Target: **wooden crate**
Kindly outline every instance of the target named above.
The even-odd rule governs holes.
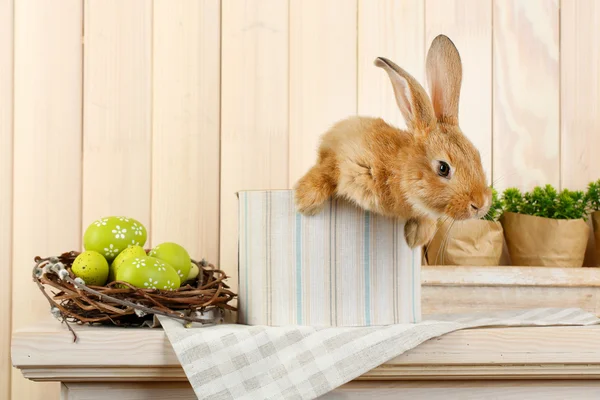
[[[424,318],[428,315],[442,313],[455,313],[545,307],[578,307],[600,316],[600,268],[563,268],[506,266],[490,267],[466,266],[431,266],[423,265],[422,270],[422,307]]]

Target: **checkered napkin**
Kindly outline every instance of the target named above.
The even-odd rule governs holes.
[[[358,377],[376,367],[432,338],[461,329],[496,326],[594,325],[600,322],[595,316],[580,309],[544,309],[525,310],[479,314],[435,316],[416,324],[402,324],[374,327],[354,327],[316,328],[305,326],[271,327],[230,324],[193,328],[185,328],[180,321],[160,316],[159,319],[190,382],[199,399],[314,399]]]

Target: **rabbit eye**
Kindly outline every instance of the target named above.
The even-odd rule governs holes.
[[[439,161],[438,167],[437,170],[438,175],[445,178],[448,178],[450,174],[451,170],[450,166],[445,162],[443,161]]]

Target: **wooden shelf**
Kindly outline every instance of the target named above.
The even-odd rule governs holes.
[[[565,268],[543,267],[501,266],[488,267],[474,266],[423,266],[422,275],[422,283],[430,286],[455,285],[490,286],[542,286],[565,287],[600,287],[600,268]]]
[[[600,268],[563,268],[507,266],[489,267],[467,266],[423,266],[421,274],[422,280],[422,305],[424,314],[455,313],[545,307],[577,307],[598,315],[600,314]]]
[[[357,380],[374,380],[505,379],[583,379],[600,378],[600,326],[587,327],[553,327],[474,329],[459,331],[432,339],[364,375]],[[12,344],[12,363],[29,379],[36,381],[86,382],[132,381],[187,381],[185,375],[162,329],[131,329],[107,327],[75,327],[79,338],[77,343],[72,343],[72,336],[65,326],[50,319],[36,325],[15,332]]]

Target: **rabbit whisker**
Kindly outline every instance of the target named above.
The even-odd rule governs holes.
[[[456,221],[457,220],[453,220],[451,223],[449,228],[446,233],[445,241],[443,246],[442,257],[442,265],[445,265],[444,262],[445,255],[447,251],[448,247],[450,243],[452,229]]]
[[[426,257],[431,245],[433,242],[433,240],[439,231],[440,229],[450,217],[449,216],[445,216],[445,217],[441,223],[438,223],[438,225],[429,243],[426,245],[424,255]]]
[[[438,265],[437,262],[438,262],[438,258],[440,255],[445,249],[445,242],[447,241],[448,235],[449,232],[452,227],[454,220],[452,220],[445,232],[444,236],[442,239],[442,243],[440,247],[440,250],[436,256],[435,262],[434,265]],[[443,260],[443,256],[442,254],[442,258]]]

